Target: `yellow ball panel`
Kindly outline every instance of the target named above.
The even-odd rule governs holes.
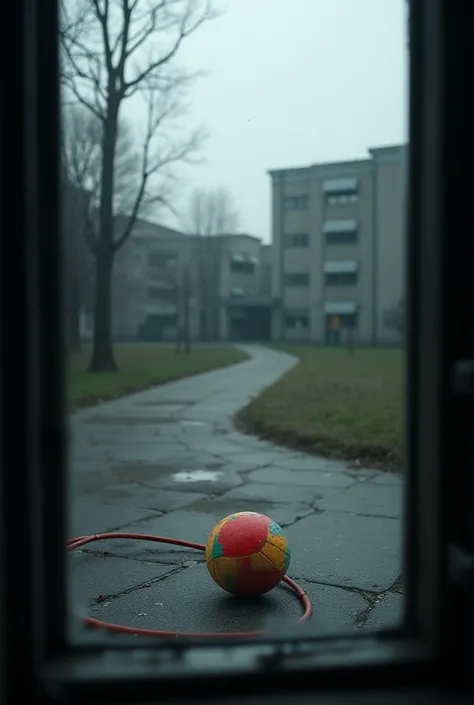
[[[268,543],[273,545],[277,547],[285,553],[288,551],[288,542],[286,538],[283,534],[274,534],[270,533],[268,539]]]
[[[272,544],[266,543],[264,547],[261,549],[260,554],[271,566],[280,571],[285,572],[287,563],[287,556],[285,552],[280,548]]]
[[[232,592],[234,586],[236,582],[241,562],[239,559],[225,557],[221,557],[213,559],[208,563],[208,568],[211,576],[218,585],[224,589]]]

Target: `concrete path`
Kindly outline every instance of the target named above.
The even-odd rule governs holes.
[[[204,543],[213,526],[227,514],[245,509],[270,515],[285,528],[293,553],[289,573],[309,593],[315,610],[310,629],[322,633],[365,627],[391,627],[399,621],[402,609],[401,564],[401,479],[397,475],[349,467],[344,463],[317,458],[282,448],[235,431],[232,420],[236,412],[298,362],[288,355],[255,346],[245,346],[253,358],[235,366],[175,382],[80,412],[71,418],[71,536],[114,530],[156,534]],[[139,627],[194,631],[240,631],[260,628],[283,618],[297,620],[301,605],[284,585],[258,600],[241,601],[226,594],[212,582],[199,552],[134,541],[109,541],[72,554],[71,596],[78,610],[103,619]]]

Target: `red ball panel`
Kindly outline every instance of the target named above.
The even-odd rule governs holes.
[[[278,570],[272,569],[264,571],[253,571],[249,568],[240,571],[237,577],[236,594],[243,596],[256,596],[261,595],[273,589],[276,585],[280,583],[282,576]]]
[[[262,516],[257,514],[248,513],[237,515],[222,526],[219,532],[218,543],[223,547],[223,555],[227,557],[242,557],[249,556],[259,551],[264,545],[267,539],[267,525]]]

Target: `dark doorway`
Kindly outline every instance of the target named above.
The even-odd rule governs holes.
[[[146,342],[156,342],[166,340],[170,340],[174,337],[172,333],[176,330],[177,322],[177,316],[174,312],[173,314],[151,314],[147,316],[146,322],[138,326],[138,340]]]
[[[271,309],[267,306],[249,306],[236,309],[230,309],[229,314],[229,336],[232,341],[258,341],[269,340],[271,336]]]

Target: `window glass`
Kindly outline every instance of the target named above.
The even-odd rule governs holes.
[[[217,633],[275,630],[309,616],[307,604],[281,578],[295,579],[312,604],[311,634],[353,633],[399,625],[404,603],[403,555],[403,365],[405,344],[406,73],[408,59],[406,5],[402,0],[240,0],[228,3],[182,0],[108,2],[70,0],[61,4],[62,222],[65,250],[70,420],[69,489],[69,537],[79,537],[111,531],[136,535],[76,545],[69,555],[72,613],[82,640],[91,638],[83,617],[132,629]],[[358,262],[357,271],[325,272],[325,262]],[[198,543],[201,547],[147,542],[140,534]]]

